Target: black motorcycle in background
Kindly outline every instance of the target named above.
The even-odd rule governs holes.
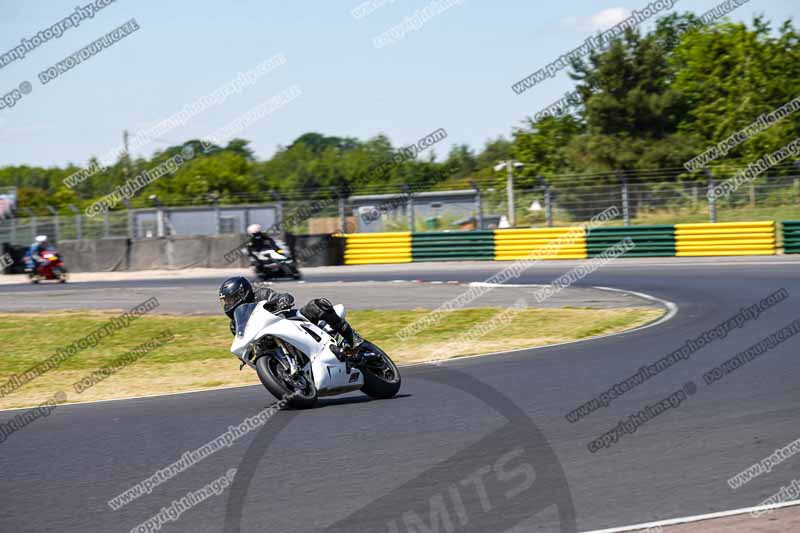
[[[259,280],[280,279],[278,278],[301,280],[302,276],[295,260],[284,243],[280,241],[275,241],[278,246],[278,250],[266,248],[258,251],[248,251],[246,248],[242,250],[250,259],[250,264]]]

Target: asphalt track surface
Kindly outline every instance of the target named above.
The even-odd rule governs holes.
[[[152,297],[158,298],[159,306],[152,313],[161,314],[222,315],[216,296],[220,279],[212,279],[213,284],[199,284],[185,285],[178,279],[170,285],[136,286],[123,289],[86,288],[84,283],[76,283],[54,290],[43,286],[29,285],[26,290],[4,291],[4,286],[0,285],[0,313],[57,311],[62,310],[127,310]],[[465,284],[398,281],[286,283],[272,286],[277,290],[291,292],[297,307],[314,298],[323,296],[334,302],[347,302],[347,310],[369,309],[378,310],[436,309],[445,301],[453,300],[469,289]],[[657,303],[628,293],[585,287],[567,287],[541,303],[537,307],[585,307],[597,309],[636,307],[658,307]],[[538,286],[501,285],[469,302],[465,308],[504,308],[514,305],[520,296],[527,295],[528,304],[535,303],[533,293]]]
[[[746,261],[616,262],[587,277],[579,285],[606,286],[646,293],[676,303],[679,311],[671,320],[651,328],[587,342],[406,368],[400,397],[376,402],[357,394],[322,400],[318,410],[279,412],[263,426],[116,511],[109,509],[108,500],[273,403],[263,388],[255,387],[61,407],[0,443],[0,532],[74,531],[91,532],[128,531],[190,491],[196,491],[232,468],[239,468],[231,488],[185,512],[178,522],[162,526],[162,531],[387,531],[584,531],[755,506],[795,478],[799,457],[733,491],[725,480],[800,436],[796,421],[800,388],[799,340],[794,337],[711,386],[704,385],[701,374],[800,317],[800,263],[756,258]],[[789,291],[790,298],[651,379],[574,424],[563,415],[679,346],[782,287]],[[505,265],[503,264],[434,265],[403,269],[356,270],[309,276],[309,282],[343,279],[426,279],[481,281]],[[604,450],[591,454],[586,445],[629,415],[667,396],[693,380],[698,392]],[[515,283],[548,283],[576,263],[536,264]],[[157,286],[161,281],[114,282],[115,288]],[[219,282],[211,279],[186,282],[211,287]],[[0,412],[0,424],[21,412]]]

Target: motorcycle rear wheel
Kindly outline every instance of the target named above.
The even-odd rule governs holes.
[[[376,345],[368,341],[364,340],[360,346],[359,351],[365,361],[357,367],[362,371],[364,382],[361,391],[371,397],[378,399],[388,399],[394,397],[401,387],[401,376],[398,368],[388,355]]]
[[[257,375],[264,386],[277,399],[286,399],[288,405],[297,409],[307,409],[312,407],[316,404],[318,397],[317,390],[312,380],[303,375],[300,379],[303,385],[298,387],[298,381],[291,378],[278,360],[274,357],[267,355],[258,358],[255,362]]]

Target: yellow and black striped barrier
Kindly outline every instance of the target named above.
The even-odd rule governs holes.
[[[393,233],[375,233],[347,234],[343,236],[346,240],[344,259],[344,265],[408,263],[412,262],[412,236],[410,232],[395,232]]]
[[[499,229],[493,231],[412,233],[408,232],[351,234],[339,236],[345,239],[344,265],[405,263],[441,260],[465,261],[494,259],[499,261],[532,260],[583,259],[600,255],[605,249],[627,237],[636,246],[625,256],[648,257],[668,257],[774,255],[777,250],[775,221],[759,221],[706,224],[685,224],[654,226],[604,227],[588,231],[583,227]],[[800,222],[785,222],[784,227],[787,253],[800,253]]]
[[[676,257],[718,256],[774,255],[776,251],[775,221],[762,221],[760,222],[740,222],[705,224],[675,224],[676,248]]]
[[[501,229],[495,231],[495,260],[517,260],[526,259],[530,260],[571,259],[583,259],[587,257],[586,234],[585,229],[579,225],[575,227],[530,229]]]

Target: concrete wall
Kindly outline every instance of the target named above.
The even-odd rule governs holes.
[[[174,270],[189,268],[240,268],[249,266],[249,261],[239,251],[246,242],[246,235],[228,234],[215,236],[178,236],[148,239],[128,239],[120,238],[89,240],[63,240],[57,246],[63,255],[67,269],[71,272],[100,272],[161,269]],[[314,266],[341,264],[341,246],[338,240],[328,235],[290,236],[286,245],[293,246],[300,266]]]

